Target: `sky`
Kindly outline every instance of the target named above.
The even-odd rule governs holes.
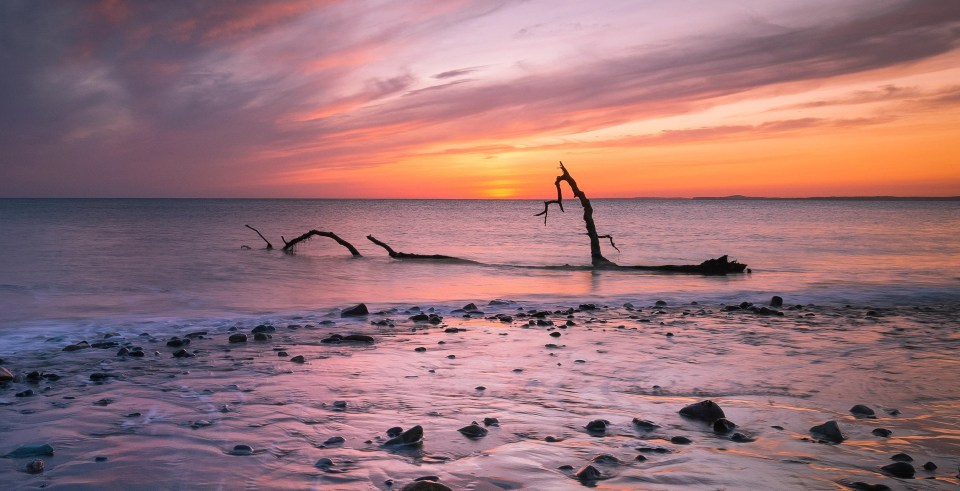
[[[799,196],[960,196],[960,2],[953,0],[626,0],[620,1],[508,0],[124,1],[56,1],[6,0],[0,3],[0,197],[551,198],[560,160],[590,197]]]

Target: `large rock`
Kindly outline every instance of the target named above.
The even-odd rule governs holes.
[[[876,418],[875,411],[871,408],[862,404],[857,404],[850,409],[851,414],[858,418]]]
[[[417,425],[403,432],[398,436],[391,439],[386,442],[385,445],[393,446],[408,445],[413,445],[421,443],[423,438],[423,426]]]
[[[725,418],[725,414],[719,405],[710,400],[706,400],[683,407],[679,412],[682,416],[712,424],[712,423],[721,418]]]
[[[782,307],[783,305],[783,298],[779,296],[774,296],[771,298],[770,305],[772,307]]]
[[[365,316],[369,314],[369,312],[365,304],[361,303],[357,305],[344,310],[341,313],[341,317],[350,317]]]
[[[22,458],[31,457],[50,456],[54,455],[54,450],[52,446],[48,444],[44,444],[40,445],[25,445],[18,448],[5,455],[9,458]]]
[[[886,473],[899,478],[912,479],[915,474],[915,469],[912,464],[905,462],[894,462],[894,463],[884,466],[880,469]]]
[[[834,443],[840,443],[848,438],[841,430],[837,422],[832,420],[819,425],[811,427],[809,431],[814,436],[826,441]]]
[[[418,480],[410,483],[404,486],[401,491],[452,491],[452,489],[440,483],[430,480]]]
[[[463,427],[457,430],[462,434],[470,438],[480,438],[485,436],[488,434],[488,430],[480,426],[475,422],[467,426]]]
[[[581,481],[595,481],[600,479],[603,477],[600,471],[595,467],[591,465],[588,465],[576,471],[575,476]]]

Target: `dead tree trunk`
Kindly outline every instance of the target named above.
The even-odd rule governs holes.
[[[425,260],[430,260],[444,262],[475,264],[480,264],[478,262],[466,259],[450,256],[434,254],[434,255],[415,254],[411,253],[398,252],[393,249],[387,244],[377,239],[371,235],[367,235],[367,239],[386,250],[388,254],[391,258],[400,259]]]
[[[357,249],[350,243],[332,232],[320,231],[314,229],[295,238],[288,242],[281,236],[281,239],[284,241],[285,245],[282,250],[285,252],[292,252],[293,248],[300,243],[314,236],[320,236],[327,237],[332,239],[349,250],[354,257],[361,257],[361,255]]]
[[[262,239],[266,242],[266,249],[268,250],[272,250],[273,248],[272,244],[255,228],[249,225],[244,225],[248,228],[256,232],[260,237]]]
[[[561,182],[566,181],[573,193],[579,200],[583,209],[583,217],[586,228],[586,234],[590,239],[591,259],[594,268],[613,267],[618,266],[603,256],[600,246],[600,238],[608,238],[612,246],[619,251],[614,243],[611,235],[598,235],[593,217],[593,207],[584,192],[580,190],[576,182],[568,172],[561,161],[560,163],[562,174],[556,178],[555,185],[557,192],[557,200],[544,201],[544,210],[534,216],[543,215],[545,226],[550,204],[557,204],[563,213]]]

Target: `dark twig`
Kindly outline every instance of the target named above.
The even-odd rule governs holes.
[[[357,257],[361,256],[360,252],[350,243],[332,232],[320,231],[314,229],[295,238],[288,242],[282,237],[281,237],[285,244],[282,250],[285,252],[291,252],[296,245],[314,236],[319,236],[331,238],[341,245],[348,249],[353,256]]]
[[[266,242],[266,249],[268,250],[272,250],[273,248],[272,244],[255,228],[249,225],[244,225],[248,228],[256,232],[260,237],[262,239]]]

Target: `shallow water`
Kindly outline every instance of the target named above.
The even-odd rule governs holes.
[[[778,317],[742,311],[726,312],[718,305],[679,305],[600,308],[567,313],[567,305],[513,304],[483,307],[487,313],[466,318],[451,306],[436,307],[445,320],[437,326],[406,320],[414,311],[392,309],[360,320],[341,319],[335,309],[307,318],[263,318],[278,328],[269,342],[227,343],[232,324],[180,326],[177,334],[206,329],[208,334],[187,346],[197,356],[178,360],[164,343],[172,334],[108,338],[145,347],[146,358],[115,357],[116,348],[60,352],[69,340],[49,339],[46,348],[5,358],[5,364],[21,374],[35,368],[62,376],[61,380],[11,384],[0,392],[0,425],[5,453],[22,444],[50,443],[56,450],[42,475],[30,476],[19,470],[30,459],[0,459],[0,479],[11,489],[193,488],[198,489],[390,489],[388,479],[400,487],[418,477],[432,474],[454,489],[679,489],[843,489],[842,482],[884,483],[896,489],[955,489],[960,458],[960,365],[954,356],[960,345],[956,307],[866,309],[807,306]],[[711,398],[752,442],[738,443],[676,413],[685,404]],[[911,455],[917,468],[929,460],[940,466],[936,472],[918,471],[916,480],[898,480],[878,470],[900,451]],[[385,448],[386,428],[418,424],[426,429],[421,447]],[[602,453],[618,457],[620,464],[595,464],[605,479],[583,484],[559,466],[582,467]],[[827,420],[837,420],[850,439],[838,445],[815,442],[808,429]],[[487,436],[473,441],[455,430],[487,416],[500,419]],[[376,343],[328,345],[318,342],[331,333],[372,333]],[[547,307],[553,326],[530,326],[522,314]],[[855,404],[866,404],[877,411],[877,419],[856,419],[847,410]],[[606,434],[592,434],[583,427],[596,418],[611,422]],[[637,416],[661,427],[647,432],[630,423]],[[254,455],[230,455],[237,443],[252,446]],[[92,371],[117,376],[101,383],[89,381]],[[16,399],[12,393],[31,386],[38,395]],[[894,432],[888,439],[870,434],[880,426]],[[669,443],[674,435],[691,438],[689,446]],[[496,312],[515,316],[511,323],[491,318]],[[390,319],[395,327],[378,327],[368,322]],[[333,460],[332,468],[315,467],[321,457]],[[333,435],[345,438],[342,444],[324,445]],[[664,448],[667,453],[643,453],[643,447]],[[304,365],[288,361],[294,355],[304,355]],[[248,333],[254,324],[240,323],[239,330]]]

